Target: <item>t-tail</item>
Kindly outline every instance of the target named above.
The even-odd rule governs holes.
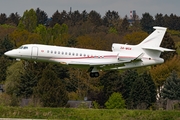
[[[174,50],[161,47],[160,46],[161,43],[166,32],[167,28],[163,27],[152,27],[156,30],[153,32],[139,44],[136,46],[143,48],[141,49],[145,50],[146,53],[150,55],[149,56],[155,57],[159,57],[161,53],[161,52],[168,51],[174,51]]]
[[[110,69],[123,69],[139,67],[160,64],[164,62],[164,59],[160,57],[161,52],[168,51],[174,51],[174,50],[161,47],[160,46],[164,36],[167,29],[168,28],[162,27],[152,27],[156,30],[153,32],[139,44],[137,45],[120,44],[114,43],[112,46],[112,51],[118,53],[118,55],[117,57],[119,62],[123,65],[116,67]]]

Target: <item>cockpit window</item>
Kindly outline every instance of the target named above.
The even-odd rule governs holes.
[[[28,47],[26,46],[22,46],[17,49],[28,49]]]
[[[23,49],[23,46],[21,46],[17,49]]]
[[[26,46],[24,46],[23,49],[28,49],[28,47]]]

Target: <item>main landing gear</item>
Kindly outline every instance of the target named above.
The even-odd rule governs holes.
[[[99,72],[90,72],[90,77],[95,78],[95,77],[99,77]]]
[[[93,66],[89,68],[88,72],[90,72],[90,77],[92,78],[99,77],[99,69],[98,71],[97,67],[93,67]]]

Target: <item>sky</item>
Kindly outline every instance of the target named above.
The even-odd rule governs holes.
[[[38,8],[47,13],[48,17],[51,17],[57,10],[61,13],[64,9],[67,12],[69,12],[71,6],[72,10],[73,11],[77,10],[81,13],[84,9],[85,10],[89,13],[91,10],[95,10],[96,12],[100,13],[102,17],[106,15],[104,14],[109,10],[118,12],[119,16],[124,19],[125,15],[131,16],[130,15],[130,11],[135,10],[136,10],[136,14],[141,18],[143,14],[147,12],[148,13],[154,17],[157,13],[162,13],[164,16],[165,14],[169,15],[172,13],[178,15],[176,16],[180,16],[180,0],[0,0],[0,13],[4,13],[8,16],[12,13],[16,13],[16,12],[21,16],[23,15],[24,11],[29,10],[32,8],[36,10]]]

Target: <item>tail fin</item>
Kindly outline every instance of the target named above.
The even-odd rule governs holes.
[[[162,27],[154,27],[152,28],[157,29],[152,33],[139,44],[141,46],[145,47],[146,46],[151,47],[149,46],[154,47],[159,47],[161,43],[167,29],[168,28]]]
[[[164,36],[167,29],[168,28],[162,27],[152,27],[156,30],[152,33],[139,44],[138,46],[141,46],[143,49],[152,50],[163,52],[166,51],[173,51],[175,50],[160,47],[160,45],[162,41]]]

